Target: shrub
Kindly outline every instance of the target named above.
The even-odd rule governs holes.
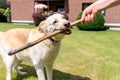
[[[6,1],[7,0],[0,0],[0,8],[2,8],[6,9],[7,6]]]
[[[8,7],[4,12],[4,14],[3,15],[7,17],[10,17],[11,13],[10,9]]]
[[[3,14],[5,13],[5,9],[1,8],[0,9],[0,22],[7,22],[7,17],[4,15]]]
[[[5,11],[5,9],[0,8],[0,14],[3,14]]]
[[[100,13],[98,13],[96,19],[92,22],[85,24],[78,24],[76,25],[78,29],[83,30],[90,30],[88,31],[93,30],[97,31],[101,30],[105,30],[108,29],[104,27],[105,19],[104,21],[104,16]],[[82,14],[82,12],[78,15],[77,20],[81,18]]]

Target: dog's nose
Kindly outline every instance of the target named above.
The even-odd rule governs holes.
[[[69,28],[70,26],[70,22],[68,21],[67,20],[64,24],[65,27]]]

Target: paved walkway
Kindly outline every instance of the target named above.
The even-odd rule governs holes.
[[[116,30],[120,31],[120,28],[116,28],[110,27],[110,30]]]

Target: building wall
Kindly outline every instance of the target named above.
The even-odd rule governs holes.
[[[34,0],[11,0],[11,13],[12,17],[11,15],[12,22],[31,22],[29,23],[33,22],[32,17],[32,15],[34,11]]]
[[[11,0],[11,4],[12,18],[12,22],[18,21],[21,22],[27,22],[31,23],[33,22],[32,15],[34,11],[34,0]],[[82,3],[92,3],[97,0],[71,0],[73,1],[69,0],[65,0],[65,8],[67,11],[68,17],[69,15],[69,20],[71,21],[75,21],[77,16],[78,16],[78,15],[82,10]],[[120,23],[120,6],[116,6],[116,7],[105,10],[105,17],[106,23]]]
[[[68,0],[69,2],[68,1],[69,5],[69,18],[71,21],[75,21],[77,16],[78,16],[78,15],[82,10],[82,3],[92,3],[97,0],[71,0],[73,1],[69,0]],[[105,10],[105,19],[106,23],[119,23],[120,25],[120,5],[112,8],[110,8]]]
[[[96,0],[71,0],[73,1],[69,0],[69,18],[71,21],[75,21],[77,16],[78,16],[78,15],[82,10],[82,3],[91,3],[95,1]]]
[[[107,24],[108,23],[119,23],[120,25],[120,5],[112,8],[107,9],[106,12],[105,19]]]

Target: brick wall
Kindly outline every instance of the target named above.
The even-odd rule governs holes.
[[[71,0],[73,1],[69,0],[69,18],[71,21],[75,21],[77,16],[78,16],[78,15],[82,10],[82,3],[91,3],[95,1],[96,0]]]
[[[12,16],[12,20],[19,20],[23,21],[21,20],[25,21],[23,20],[28,21],[33,21],[32,16],[32,15],[34,11],[34,0],[11,0],[11,6]],[[97,0],[66,0],[64,1],[68,3],[65,3],[65,9],[67,9],[68,14],[70,22],[71,21],[75,21],[77,16],[78,16],[78,15],[82,10],[82,3],[92,3]],[[116,6],[116,7],[105,10],[105,19],[107,23],[120,23],[120,6]]]
[[[32,15],[34,11],[34,0],[11,0],[11,8],[12,14],[11,12],[12,18],[12,20],[17,20],[20,21],[18,20],[23,21],[32,21]]]
[[[107,9],[106,12],[105,19],[107,23],[120,23],[120,5],[112,8]]]

